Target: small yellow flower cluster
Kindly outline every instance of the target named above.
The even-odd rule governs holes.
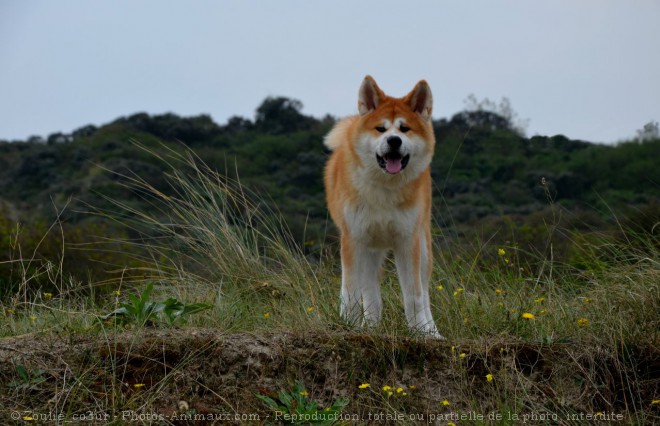
[[[394,396],[394,395],[399,396],[408,396],[408,392],[407,394],[405,387],[399,387],[401,386],[394,388],[392,386],[386,385],[382,387],[382,389],[386,394],[388,398]],[[409,386],[408,387],[409,390],[415,389],[413,385]]]
[[[309,307],[306,309],[308,313],[309,313],[313,312],[315,308],[310,306],[311,307]]]
[[[509,258],[505,258],[506,253],[505,249],[499,247],[497,252],[499,256],[504,258],[504,262],[508,265],[510,262]]]
[[[360,389],[365,389],[370,387],[370,384],[366,383],[363,383],[357,387]]]
[[[522,314],[522,318],[526,319],[531,320],[535,319],[535,315],[531,313],[527,312],[526,312]]]
[[[457,357],[460,359],[463,359],[467,357],[467,354],[464,352],[460,352]],[[456,349],[456,347],[455,346],[451,346],[451,351],[452,355],[455,355]]]
[[[576,322],[578,326],[582,327],[586,327],[589,326],[589,320],[585,318],[578,318]]]

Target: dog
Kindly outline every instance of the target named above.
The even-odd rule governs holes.
[[[392,250],[403,296],[404,309],[409,329],[442,339],[433,319],[430,307],[428,284],[432,271],[431,235],[430,230],[432,184],[430,167],[435,145],[435,138],[431,120],[432,106],[432,93],[426,81],[422,80],[403,98],[390,97],[381,90],[371,76],[367,75],[361,84],[358,97],[358,114],[339,120],[324,139],[325,146],[332,151],[326,165],[324,176],[327,203],[331,218],[340,231],[342,279],[340,299],[340,315],[351,324],[376,325],[381,320],[382,306],[380,287],[380,269],[388,253]]]

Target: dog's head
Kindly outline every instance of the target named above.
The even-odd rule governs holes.
[[[357,136],[355,150],[363,166],[386,175],[399,175],[413,178],[417,176],[429,166],[433,154],[435,142],[431,120],[432,104],[432,95],[429,85],[423,80],[418,82],[411,92],[402,98],[389,97],[379,88],[372,76],[366,76],[359,90],[358,105],[360,115],[359,124],[359,132]]]

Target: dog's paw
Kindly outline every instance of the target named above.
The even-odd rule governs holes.
[[[441,340],[443,341],[447,339],[442,335],[438,332],[436,331],[433,333],[426,334],[428,338],[432,338],[437,340]]]
[[[447,340],[444,336],[440,334],[436,327],[433,323],[431,323],[424,326],[419,327],[413,330],[420,334],[425,338],[435,339],[440,340]]]

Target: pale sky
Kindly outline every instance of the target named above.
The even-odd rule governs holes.
[[[61,131],[66,133],[88,124],[100,125],[137,112],[155,114],[172,112],[183,116],[209,114],[221,125],[233,114],[252,119],[257,106],[268,96],[285,96],[302,100],[304,114],[344,116],[357,112],[357,92],[364,74],[372,74],[382,89],[394,96],[404,96],[420,78],[428,80],[434,95],[434,118],[448,118],[462,109],[468,94],[497,101],[506,96],[521,119],[529,119],[528,136],[564,134],[570,138],[610,143],[630,138],[648,121],[660,121],[660,0],[458,1],[317,1],[289,0],[269,1],[61,0],[0,0],[0,139],[19,139]]]

